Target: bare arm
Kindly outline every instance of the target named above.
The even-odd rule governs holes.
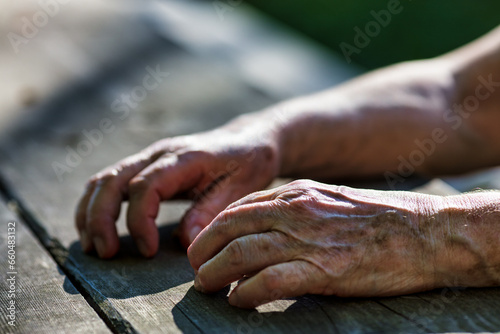
[[[500,133],[497,129],[500,119],[500,27],[486,36],[458,50],[434,59],[404,63],[382,69],[360,77],[332,90],[282,103],[258,118],[267,117],[270,124],[278,123],[281,161],[281,174],[287,176],[330,178],[375,175],[391,172],[399,176],[406,176],[403,160],[409,162],[418,173],[441,174],[457,173],[500,163]]]

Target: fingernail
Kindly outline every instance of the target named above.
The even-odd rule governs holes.
[[[95,247],[100,258],[101,257],[103,256],[105,251],[105,247],[103,239],[100,237],[95,237],[92,239]]]
[[[149,257],[149,251],[146,243],[144,239],[137,239],[136,243],[139,250],[142,255],[146,257]]]
[[[205,292],[205,291],[202,286],[200,282],[199,277],[200,276],[196,275],[194,281],[194,287],[197,291],[204,292]]]
[[[79,231],[80,235],[80,241],[82,249],[82,250],[86,252],[90,250],[91,246],[89,238],[87,233],[86,230],[81,230]]]
[[[196,225],[190,230],[188,237],[189,235],[189,243],[191,244],[199,233],[203,230],[202,229],[200,226]]]

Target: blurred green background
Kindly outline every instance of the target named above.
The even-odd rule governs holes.
[[[433,57],[453,49],[478,37],[500,24],[500,0],[482,0],[478,1],[468,0],[400,0],[402,12],[393,16],[390,24],[381,30],[360,53],[352,55],[352,61],[368,69],[372,69],[400,61],[423,58]],[[321,0],[248,0],[249,3],[343,55],[338,44],[345,42],[354,45],[353,40],[356,33],[353,29],[357,26],[364,31],[365,25],[374,19],[369,12],[373,10],[377,12],[388,7],[388,0],[337,0],[333,1]]]

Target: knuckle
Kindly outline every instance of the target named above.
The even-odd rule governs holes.
[[[296,209],[302,212],[309,213],[317,208],[318,203],[318,199],[314,196],[308,194],[300,197],[294,201],[294,206],[295,204]]]
[[[178,161],[184,163],[188,163],[192,161],[198,161],[205,160],[210,157],[210,153],[203,149],[199,149],[191,147],[185,147],[177,150],[176,150],[175,154],[177,157]]]
[[[273,268],[268,268],[263,271],[262,272],[262,283],[264,288],[268,291],[274,291],[280,288],[281,284],[281,273],[276,270]]]
[[[292,188],[307,188],[314,184],[314,181],[306,179],[297,179],[299,180],[295,180],[289,183],[289,186]]]
[[[233,216],[232,210],[224,210],[217,215],[212,225],[218,232],[226,232],[232,220]]]
[[[287,186],[291,188],[300,187],[302,186],[304,181],[300,179],[299,180],[295,180],[289,183],[288,184]]]
[[[128,187],[129,189],[129,193],[143,193],[149,189],[151,185],[151,183],[147,177],[141,176],[137,176],[139,177],[134,177],[131,181],[130,179]]]
[[[256,197],[257,198],[260,195],[259,192],[255,192],[247,195],[229,204],[225,209],[226,211],[230,211],[235,209],[245,204],[246,203],[252,203]]]
[[[185,166],[197,166],[197,168],[203,169],[205,173],[211,174],[215,181],[219,181],[221,180],[216,180],[218,175],[221,171],[210,171],[210,166],[212,166],[216,159],[212,154],[204,150],[184,150],[177,153],[176,157],[179,164]],[[204,166],[204,168],[201,167]]]
[[[112,183],[115,179],[116,181],[116,175],[113,173],[107,172],[101,176],[97,182],[98,185],[103,185]]]
[[[100,236],[105,234],[106,230],[106,226],[100,221],[96,219],[91,219],[87,221],[86,227],[87,231],[91,237]]]
[[[178,159],[181,161],[188,161],[196,159],[199,159],[201,155],[202,156],[204,152],[203,151],[193,150],[184,150],[178,153]]]
[[[154,160],[165,154],[176,152],[186,146],[184,142],[184,137],[172,137],[164,138],[153,143],[148,146],[141,151],[141,153],[152,158]]]
[[[245,253],[243,249],[242,241],[241,241],[237,239],[233,241],[227,246],[226,251],[229,265],[236,266],[240,265],[245,262]]]
[[[91,177],[87,184],[88,190],[92,187],[98,187],[107,186],[113,183],[116,179],[117,174],[114,169],[113,170],[108,172],[109,171],[99,173]]]
[[[286,194],[281,195],[277,197],[278,202],[286,204],[287,212],[292,214],[305,216],[306,217],[313,217],[316,215],[320,205],[318,198],[314,194],[307,191],[297,193],[297,192]]]
[[[277,189],[275,193],[275,198],[281,199],[289,201],[300,198],[304,196],[309,197],[313,194],[312,189],[315,189],[314,181],[308,180],[295,180]]]

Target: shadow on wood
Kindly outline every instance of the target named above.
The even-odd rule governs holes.
[[[146,259],[140,255],[134,242],[130,236],[120,237],[120,249],[116,256],[109,260],[101,260],[94,254],[87,255],[82,252],[80,242],[73,242],[68,250],[74,262],[79,263],[79,268],[85,278],[106,297],[116,299],[126,299],[138,296],[155,294],[194,280],[194,273],[187,258],[186,253],[173,233],[178,224],[162,226],[159,228],[160,236],[160,249],[157,255],[151,259]],[[69,293],[76,293],[74,288],[64,290]],[[65,282],[65,287],[70,285]]]
[[[203,294],[191,287],[180,302],[173,308],[172,313],[177,326],[182,331],[186,331],[185,318],[193,319],[196,327],[203,333],[247,333],[260,332],[269,333],[277,331],[295,333],[301,328],[313,328],[319,332],[326,333],[338,332],[323,312],[320,305],[316,303],[307,296],[280,301],[289,305],[282,311],[269,311],[240,309],[230,305],[227,298],[229,286],[214,294]]]

